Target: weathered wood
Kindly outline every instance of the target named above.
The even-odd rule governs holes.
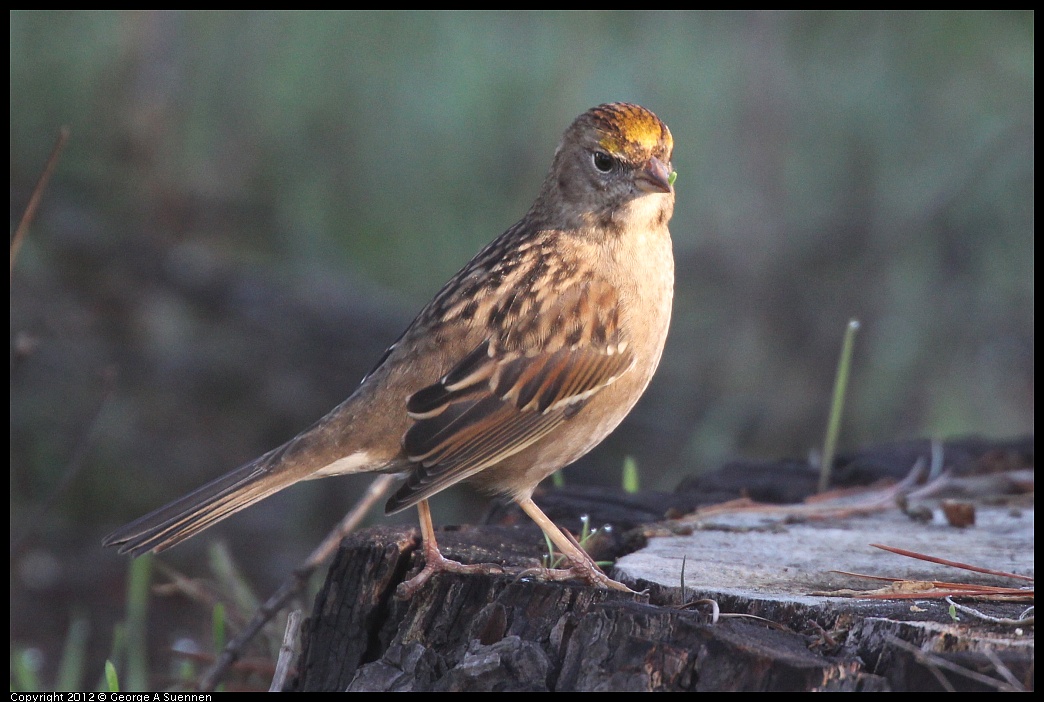
[[[638,691],[667,690],[786,690],[878,688],[879,678],[863,674],[855,656],[830,657],[810,649],[811,638],[794,632],[778,631],[755,621],[730,620],[712,626],[697,612],[649,604],[647,596],[606,591],[575,584],[549,583],[503,576],[438,575],[408,603],[394,598],[395,585],[402,580],[412,541],[410,534],[392,529],[373,529],[346,539],[305,630],[299,678],[294,690],[410,691],[605,690]],[[443,534],[446,553],[459,558],[452,534]],[[525,564],[530,559],[511,554],[510,561]],[[530,540],[533,532],[520,530]]]
[[[976,526],[960,530],[937,517],[932,523],[892,505],[879,513],[824,520],[771,519],[762,513],[720,514],[710,520],[672,519],[698,504],[713,478],[705,479],[699,492],[626,495],[601,488],[550,492],[540,504],[558,523],[578,532],[580,514],[592,514],[592,525],[612,521],[612,534],[588,546],[596,558],[620,559],[613,576],[646,592],[640,595],[599,590],[579,584],[541,582],[531,577],[438,574],[408,602],[395,598],[395,588],[422,565],[415,532],[394,528],[371,529],[345,540],[303,633],[304,647],[293,689],[372,691],[553,691],[942,690],[1033,689],[1033,623],[1022,627],[981,621],[961,612],[955,620],[942,599],[874,600],[824,595],[837,587],[879,587],[875,583],[854,585],[831,570],[874,570],[880,575],[1013,586],[1018,584],[902,558],[867,546],[886,537],[905,541],[926,552],[936,547],[990,567],[1033,575],[1032,440],[1023,442],[947,444],[950,471],[984,481],[955,484],[985,488]],[[502,525],[439,530],[443,553],[462,562],[495,562],[520,568],[538,568],[544,550],[539,530],[508,510],[496,513]],[[870,481],[939,448],[913,443],[848,457],[853,483]],[[793,479],[808,468],[767,467],[751,471],[765,488],[796,500],[815,480]],[[992,617],[1018,619],[1026,604],[993,602],[974,606]],[[714,598],[725,615],[717,624],[687,606],[699,598]],[[1006,491],[1007,506],[998,507],[999,491]],[[682,589],[681,556],[688,556]]]

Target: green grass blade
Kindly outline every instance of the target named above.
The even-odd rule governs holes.
[[[636,494],[639,490],[639,477],[637,463],[635,459],[631,456],[626,456],[623,465],[622,486],[624,491],[629,494]]]
[[[90,627],[87,618],[80,614],[76,614],[71,622],[66,636],[60,661],[55,690],[66,692],[83,691],[82,681],[84,677],[87,646]]]
[[[108,692],[119,692],[119,686],[118,675],[115,667],[111,660],[106,660],[105,665],[105,679]]]
[[[848,382],[855,335],[859,328],[860,324],[858,320],[852,318],[847,325],[838,364],[833,391],[833,395],[822,454],[818,490],[823,493],[829,485],[831,470],[835,453]]]
[[[145,691],[150,689],[148,670],[147,647],[147,614],[153,558],[150,554],[131,560],[127,600],[126,643],[126,658],[125,689],[129,691]]]

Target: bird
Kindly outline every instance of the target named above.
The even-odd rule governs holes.
[[[669,224],[675,204],[672,133],[653,112],[635,103],[605,103],[581,113],[565,130],[534,203],[521,219],[482,249],[438,291],[344,402],[288,442],[109,534],[102,543],[133,555],[163,551],[269,496],[302,480],[367,472],[403,474],[404,479],[384,508],[388,515],[417,505],[426,566],[402,590],[415,593],[433,574],[444,571],[475,572],[478,564],[464,565],[441,556],[427,499],[458,482],[468,481],[486,492],[511,498],[541,528],[569,564],[561,579],[576,577],[596,587],[630,591],[629,587],[606,576],[573,538],[560,530],[531,499],[536,485],[589,452],[621,423],[647,388],[662,356],[670,320],[674,285],[674,264]]]

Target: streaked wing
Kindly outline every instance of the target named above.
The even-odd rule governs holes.
[[[633,367],[634,359],[613,323],[609,329],[604,320],[615,319],[615,295],[600,295],[598,309],[591,302],[594,286],[589,286],[583,291],[558,297],[540,315],[543,319],[562,320],[571,318],[581,324],[559,324],[548,333],[525,325],[522,321],[509,327],[515,335],[482,342],[436,383],[417,391],[408,400],[406,409],[415,422],[406,432],[402,441],[406,454],[416,466],[386,508],[388,513],[404,509],[534,444],[579,411],[589,398]],[[582,338],[572,338],[575,327],[587,330]],[[520,329],[533,332],[524,338],[517,335]],[[582,312],[588,319],[577,319]]]

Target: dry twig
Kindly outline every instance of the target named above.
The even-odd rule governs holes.
[[[64,125],[59,131],[59,136],[42,173],[35,186],[10,244],[10,275],[13,280],[13,268],[18,253],[39,206],[44,191],[56,167],[60,155],[70,137],[70,129]]]
[[[337,526],[275,592],[269,599],[260,606],[249,624],[233,639],[226,645],[217,661],[204,675],[199,684],[199,688],[204,691],[213,691],[226,671],[238,658],[244,648],[270,619],[276,615],[285,605],[305,587],[309,578],[314,571],[332,557],[342,539],[354,530],[373,506],[386,495],[397,479],[391,475],[381,475],[371,482],[366,492]]]

